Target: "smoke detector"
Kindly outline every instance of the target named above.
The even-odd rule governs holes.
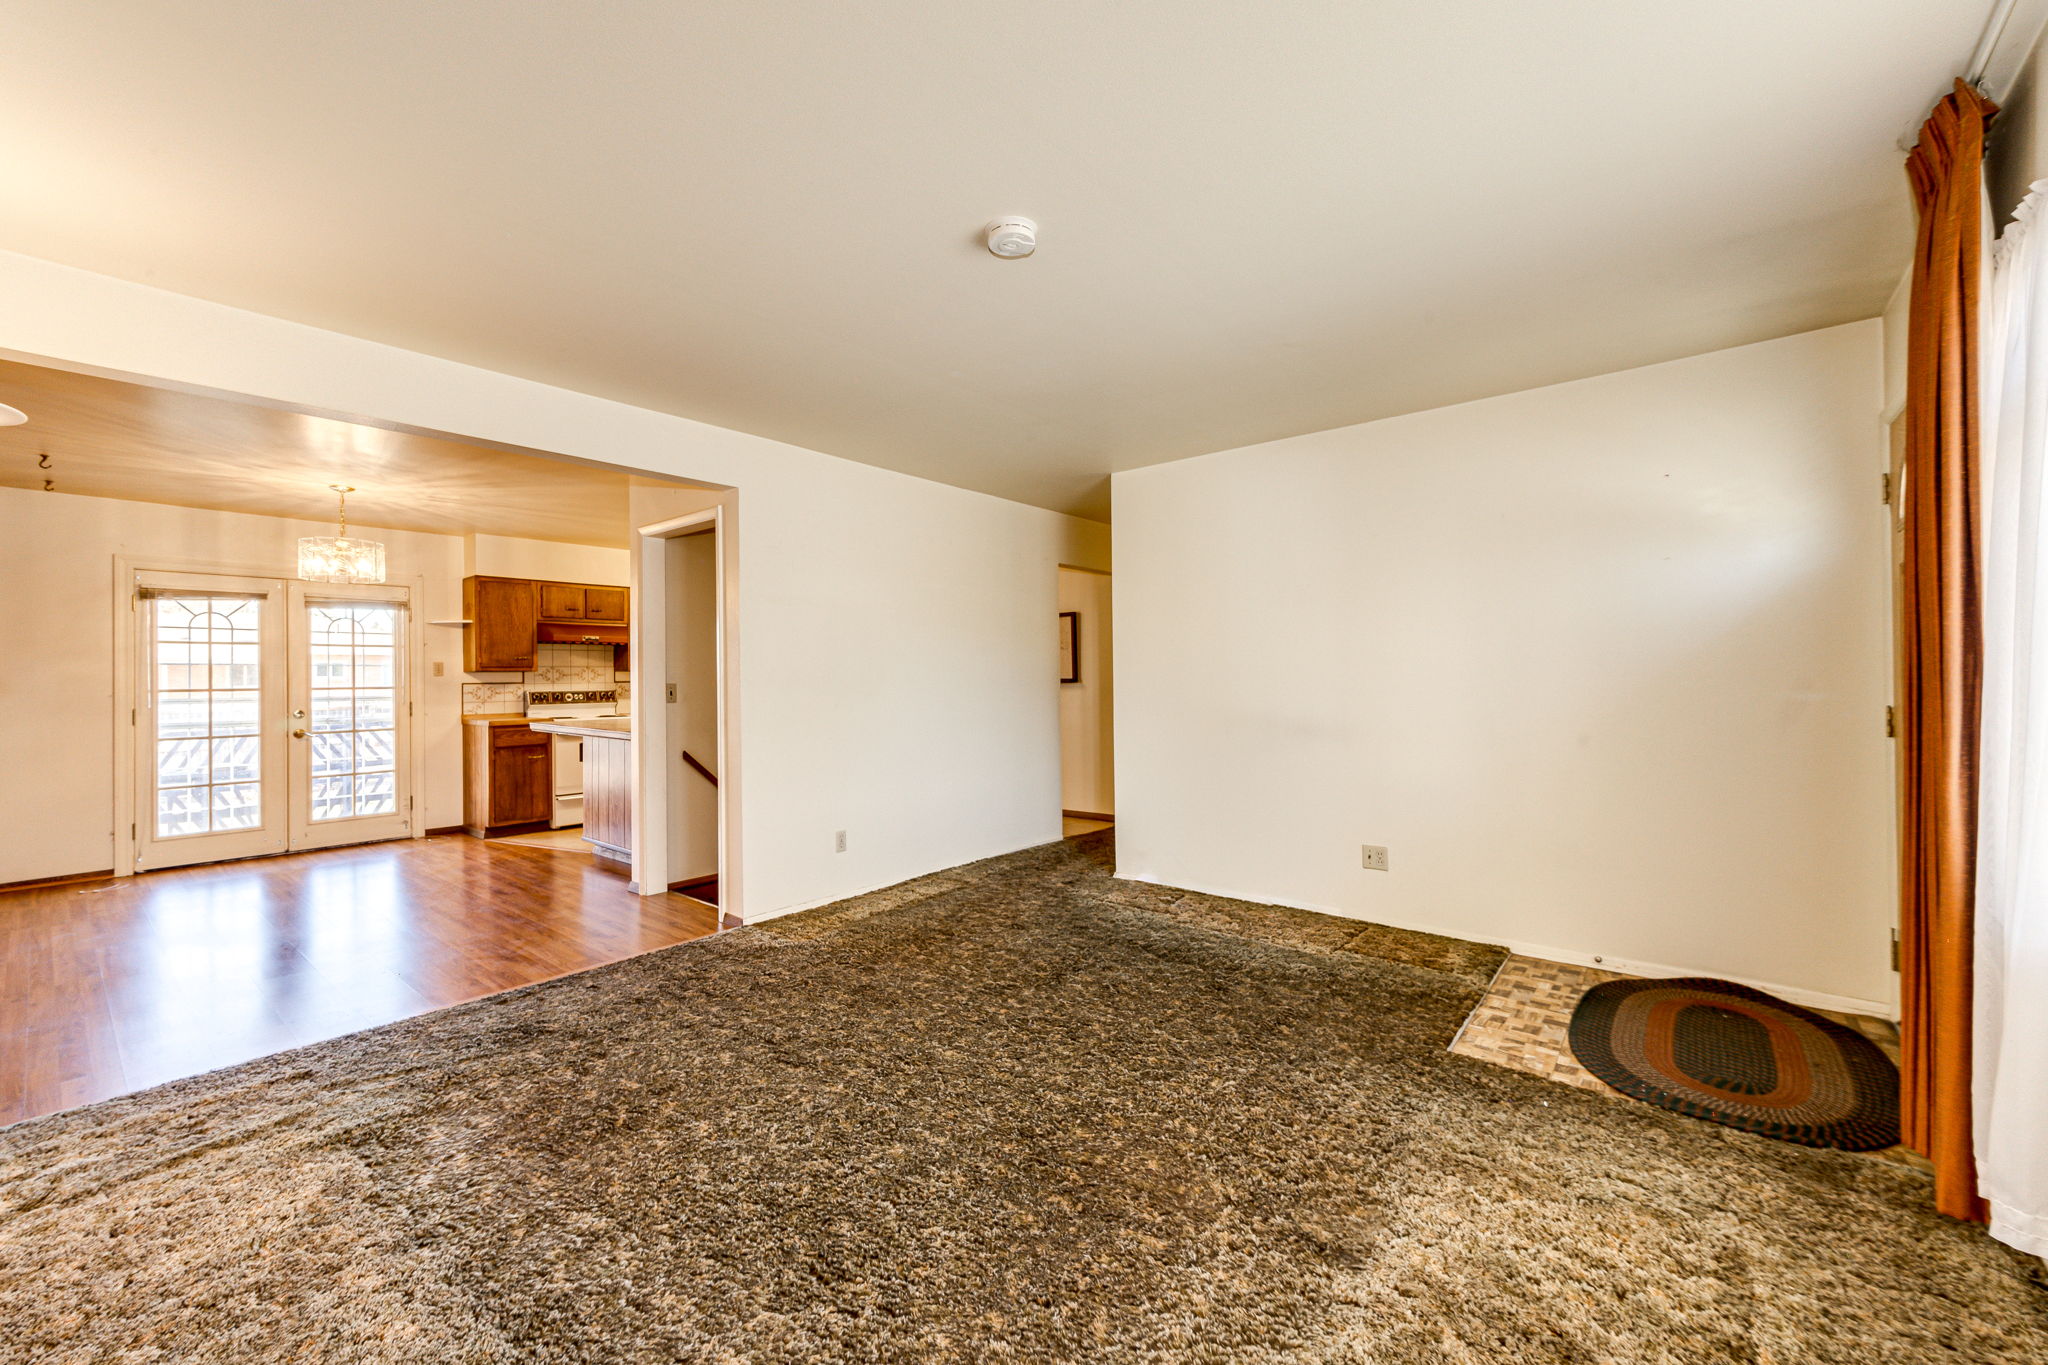
[[[1000,258],[1013,259],[1030,256],[1036,248],[1037,228],[1033,219],[1015,216],[1007,216],[991,221],[985,228],[987,249]]]

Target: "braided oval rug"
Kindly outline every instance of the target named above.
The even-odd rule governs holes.
[[[1804,1146],[1860,1151],[1889,1147],[1899,1142],[1898,1069],[1879,1047],[1852,1028],[1766,993],[1729,981],[1705,978],[1612,980],[1587,990],[1568,1025],[1571,1049],[1585,1068],[1618,1092],[1664,1109]]]

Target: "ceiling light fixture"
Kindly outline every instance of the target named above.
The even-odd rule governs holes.
[[[986,225],[985,235],[988,251],[1001,258],[1016,259],[1030,256],[1036,248],[1037,226],[1033,220],[1017,216],[1006,216],[992,221]]]
[[[7,426],[20,425],[27,422],[27,415],[17,408],[4,404],[0,404],[0,426]]]
[[[304,581],[338,583],[384,583],[386,578],[385,547],[381,542],[348,538],[346,522],[346,494],[354,490],[352,486],[329,485],[338,495],[338,534],[333,537],[301,537],[298,542],[298,577]]]

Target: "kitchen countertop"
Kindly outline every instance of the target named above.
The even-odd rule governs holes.
[[[523,725],[529,724],[528,717],[522,714],[476,714],[462,716],[464,725],[498,726]]]
[[[530,722],[532,729],[537,732],[570,735],[589,738],[631,739],[631,718],[627,716],[606,717],[600,716],[549,720],[535,719]]]

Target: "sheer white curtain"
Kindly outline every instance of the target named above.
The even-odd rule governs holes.
[[[2048,179],[2035,184],[1993,251],[1981,400],[1985,421],[1983,588],[1985,635],[1976,936],[1974,1080],[1975,1138],[1981,1192],[1990,1203],[1992,1235],[2034,1255],[2048,1256],[2048,580],[2048,548],[2042,545],[2048,510],[2048,232]]]

